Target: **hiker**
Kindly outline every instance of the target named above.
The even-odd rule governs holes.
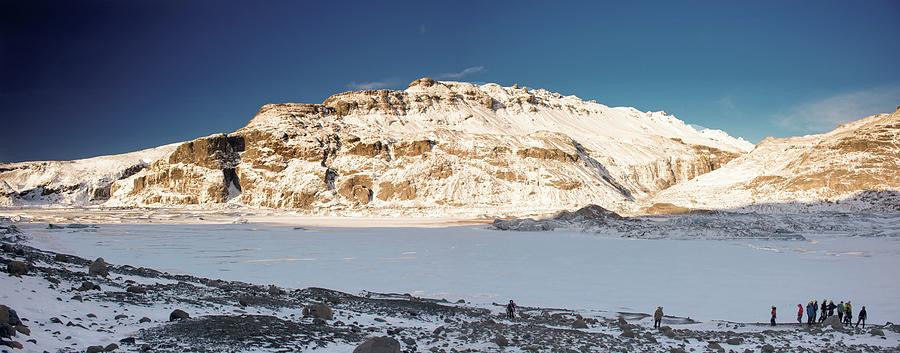
[[[812,319],[813,321],[813,316],[812,301],[811,301],[807,303],[806,308],[807,318],[807,322],[810,326],[811,325],[813,324]]]
[[[866,307],[862,305],[861,311],[860,311],[858,316],[858,320],[855,327],[859,327],[860,323],[862,323],[862,328],[865,329],[865,323],[867,316]]]
[[[834,314],[834,310],[835,310],[837,306],[833,303],[833,300],[829,300],[829,304],[827,308],[828,310],[828,316],[833,316]]]
[[[843,318],[845,310],[844,303],[842,300],[837,306],[836,308],[837,310],[839,321],[843,323]]]
[[[845,323],[848,325],[852,325],[852,306],[850,301],[848,300],[845,304],[845,314],[844,312]]]
[[[507,314],[507,318],[510,319],[514,319],[515,317],[515,312],[517,308],[517,307],[513,300],[510,300],[506,307]]]
[[[803,307],[802,304],[798,304],[797,307],[798,307],[797,316],[797,320],[798,324],[802,324],[803,311]]]
[[[664,307],[658,306],[654,314],[654,328],[658,328],[661,327],[661,321],[664,315],[663,312],[663,308]]]
[[[820,307],[820,315],[819,322],[823,322],[826,318],[827,307],[827,303],[825,299],[823,299],[823,301]]]
[[[810,320],[810,324],[815,324],[817,321],[817,315],[818,305],[817,301],[813,300],[812,305],[812,314]]]
[[[776,324],[776,308],[777,307],[773,306],[771,308],[771,318],[770,320],[771,326],[775,326]]]

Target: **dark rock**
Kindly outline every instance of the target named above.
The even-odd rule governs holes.
[[[133,337],[127,337],[120,340],[119,339],[119,343],[126,345],[134,345],[136,341],[137,340]]]
[[[89,265],[89,274],[92,276],[98,276],[107,277],[109,274],[108,270],[108,266],[105,262],[103,258],[98,258]]]
[[[882,329],[878,328],[873,328],[868,332],[872,335],[875,336],[879,336],[884,337],[885,335],[884,331]]]
[[[75,289],[77,291],[81,291],[98,290],[101,288],[89,281],[84,281],[80,287]]]
[[[577,319],[572,323],[572,327],[576,329],[586,329],[589,327],[583,319]]]
[[[114,317],[115,320],[119,320],[128,318],[128,315],[123,314],[119,314]]]
[[[635,338],[636,336],[634,332],[630,330],[625,330],[619,335],[622,337],[631,338]]]
[[[772,345],[768,344],[764,344],[761,348],[761,352],[764,353],[773,353],[775,352],[775,348]]]
[[[23,262],[14,260],[7,263],[7,273],[12,276],[20,276],[27,275],[28,271],[28,265]]]
[[[85,353],[100,353],[104,352],[104,348],[105,347],[97,345],[99,346],[90,346],[86,349]]]
[[[186,312],[182,310],[178,309],[176,309],[170,313],[169,320],[170,321],[182,320],[189,319],[190,315]]]
[[[743,338],[739,337],[730,337],[732,338],[728,338],[725,342],[730,345],[739,345],[743,344],[744,340]]]
[[[141,286],[129,286],[126,288],[126,292],[130,293],[139,294],[143,294],[147,292],[146,288],[145,288]]]
[[[324,304],[317,303],[306,306],[303,310],[303,316],[307,317],[311,316],[325,320],[329,320],[333,319],[333,312],[331,308]]]
[[[104,346],[104,351],[107,352],[112,352],[118,349],[119,347],[118,345],[114,343],[110,343],[110,344],[105,347]]]
[[[15,328],[16,331],[27,336],[30,336],[31,332],[31,330],[26,326],[19,324],[21,325],[16,325]]]
[[[283,291],[277,287],[273,285],[270,285],[268,289],[268,294],[275,296],[283,294]]]
[[[139,321],[139,323],[147,323],[153,321],[150,318],[146,317],[142,317]]]
[[[358,346],[353,351],[353,353],[400,353],[401,351],[400,343],[395,339],[386,336],[382,337],[378,337],[370,338]]]
[[[491,341],[501,347],[509,346],[509,342],[507,338],[502,335],[498,335]]]

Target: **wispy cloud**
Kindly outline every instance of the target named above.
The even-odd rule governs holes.
[[[900,103],[900,85],[892,85],[838,94],[815,101],[799,104],[791,108],[786,113],[775,115],[775,122],[784,128],[805,133],[817,133],[829,131],[841,124],[867,116],[882,113],[894,111],[896,105]]]
[[[356,90],[371,90],[387,88],[396,85],[396,81],[373,81],[371,82],[351,82],[347,84],[347,87]]]
[[[457,72],[445,73],[434,76],[438,79],[460,79],[468,76],[486,71],[485,66],[474,66],[466,68],[461,71]]]
[[[419,29],[419,34],[421,35],[425,35],[427,32],[427,28],[425,24],[420,24]]]

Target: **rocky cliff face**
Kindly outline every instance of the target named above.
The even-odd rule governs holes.
[[[497,215],[553,211],[596,203],[615,210],[627,209],[634,201],[718,168],[752,148],[751,144],[715,130],[698,131],[664,112],[643,113],[631,108],[613,108],[539,89],[436,81],[426,78],[413,81],[405,91],[379,90],[348,92],[331,96],[321,104],[272,104],[263,106],[246,126],[232,133],[207,136],[171,147],[135,162],[85,177],[71,176],[65,186],[98,197],[34,197],[31,202],[120,206],[242,205],[256,207],[301,209],[310,212],[380,213],[407,212],[420,214],[454,212]],[[7,204],[29,203],[19,195],[28,189],[45,190],[53,183],[37,181],[4,186]],[[19,170],[40,167],[39,162],[0,169],[0,180],[19,180],[33,174]],[[55,188],[47,194],[60,194]]]
[[[637,199],[715,169],[753,146],[737,138],[713,139],[664,113],[642,113],[630,108],[613,108],[542,90],[436,81],[425,78],[415,81],[404,91],[381,90],[350,92],[334,95],[321,104],[272,104],[263,106],[247,126],[233,133],[209,136],[185,143],[137,174],[113,183],[108,205],[211,205],[232,203],[255,207],[304,209],[313,212],[406,212],[421,213],[459,211],[490,214],[515,214],[550,211],[596,203],[615,209],[626,208]]]
[[[821,202],[847,202],[849,206],[857,201],[868,205],[885,203],[877,200],[886,198],[893,200],[900,189],[900,110],[891,114],[880,114],[846,124],[829,133],[782,139],[768,139],[763,141],[750,153],[736,159],[723,168],[663,191],[652,199],[656,202],[666,202],[685,207],[698,208],[735,208],[750,205]]]

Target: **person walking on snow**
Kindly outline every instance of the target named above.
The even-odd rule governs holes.
[[[802,304],[798,304],[797,319],[798,324],[802,324],[803,310],[803,308]]]
[[[867,317],[866,307],[864,306],[863,305],[858,315],[858,320],[855,327],[859,327],[860,323],[862,323],[862,327],[864,330],[865,326],[865,322]]]
[[[835,310],[837,306],[834,304],[832,300],[829,300],[829,303],[827,308],[828,310],[828,316],[833,316],[834,314],[834,310]]]
[[[661,321],[664,315],[663,312],[663,308],[664,307],[658,306],[654,314],[654,328],[658,328],[661,327]]]
[[[844,312],[845,323],[848,325],[852,325],[852,306],[850,301],[845,302],[845,314]]]
[[[777,307],[773,306],[771,308],[771,318],[770,320],[771,326],[775,326],[776,324],[776,308]]]
[[[517,307],[513,300],[510,300],[506,307],[507,314],[507,318],[510,319],[514,319],[515,317],[515,312],[517,308]]]
[[[845,311],[845,306],[843,301],[841,301],[838,305],[836,309],[838,314],[839,322],[844,322],[843,318]]]

